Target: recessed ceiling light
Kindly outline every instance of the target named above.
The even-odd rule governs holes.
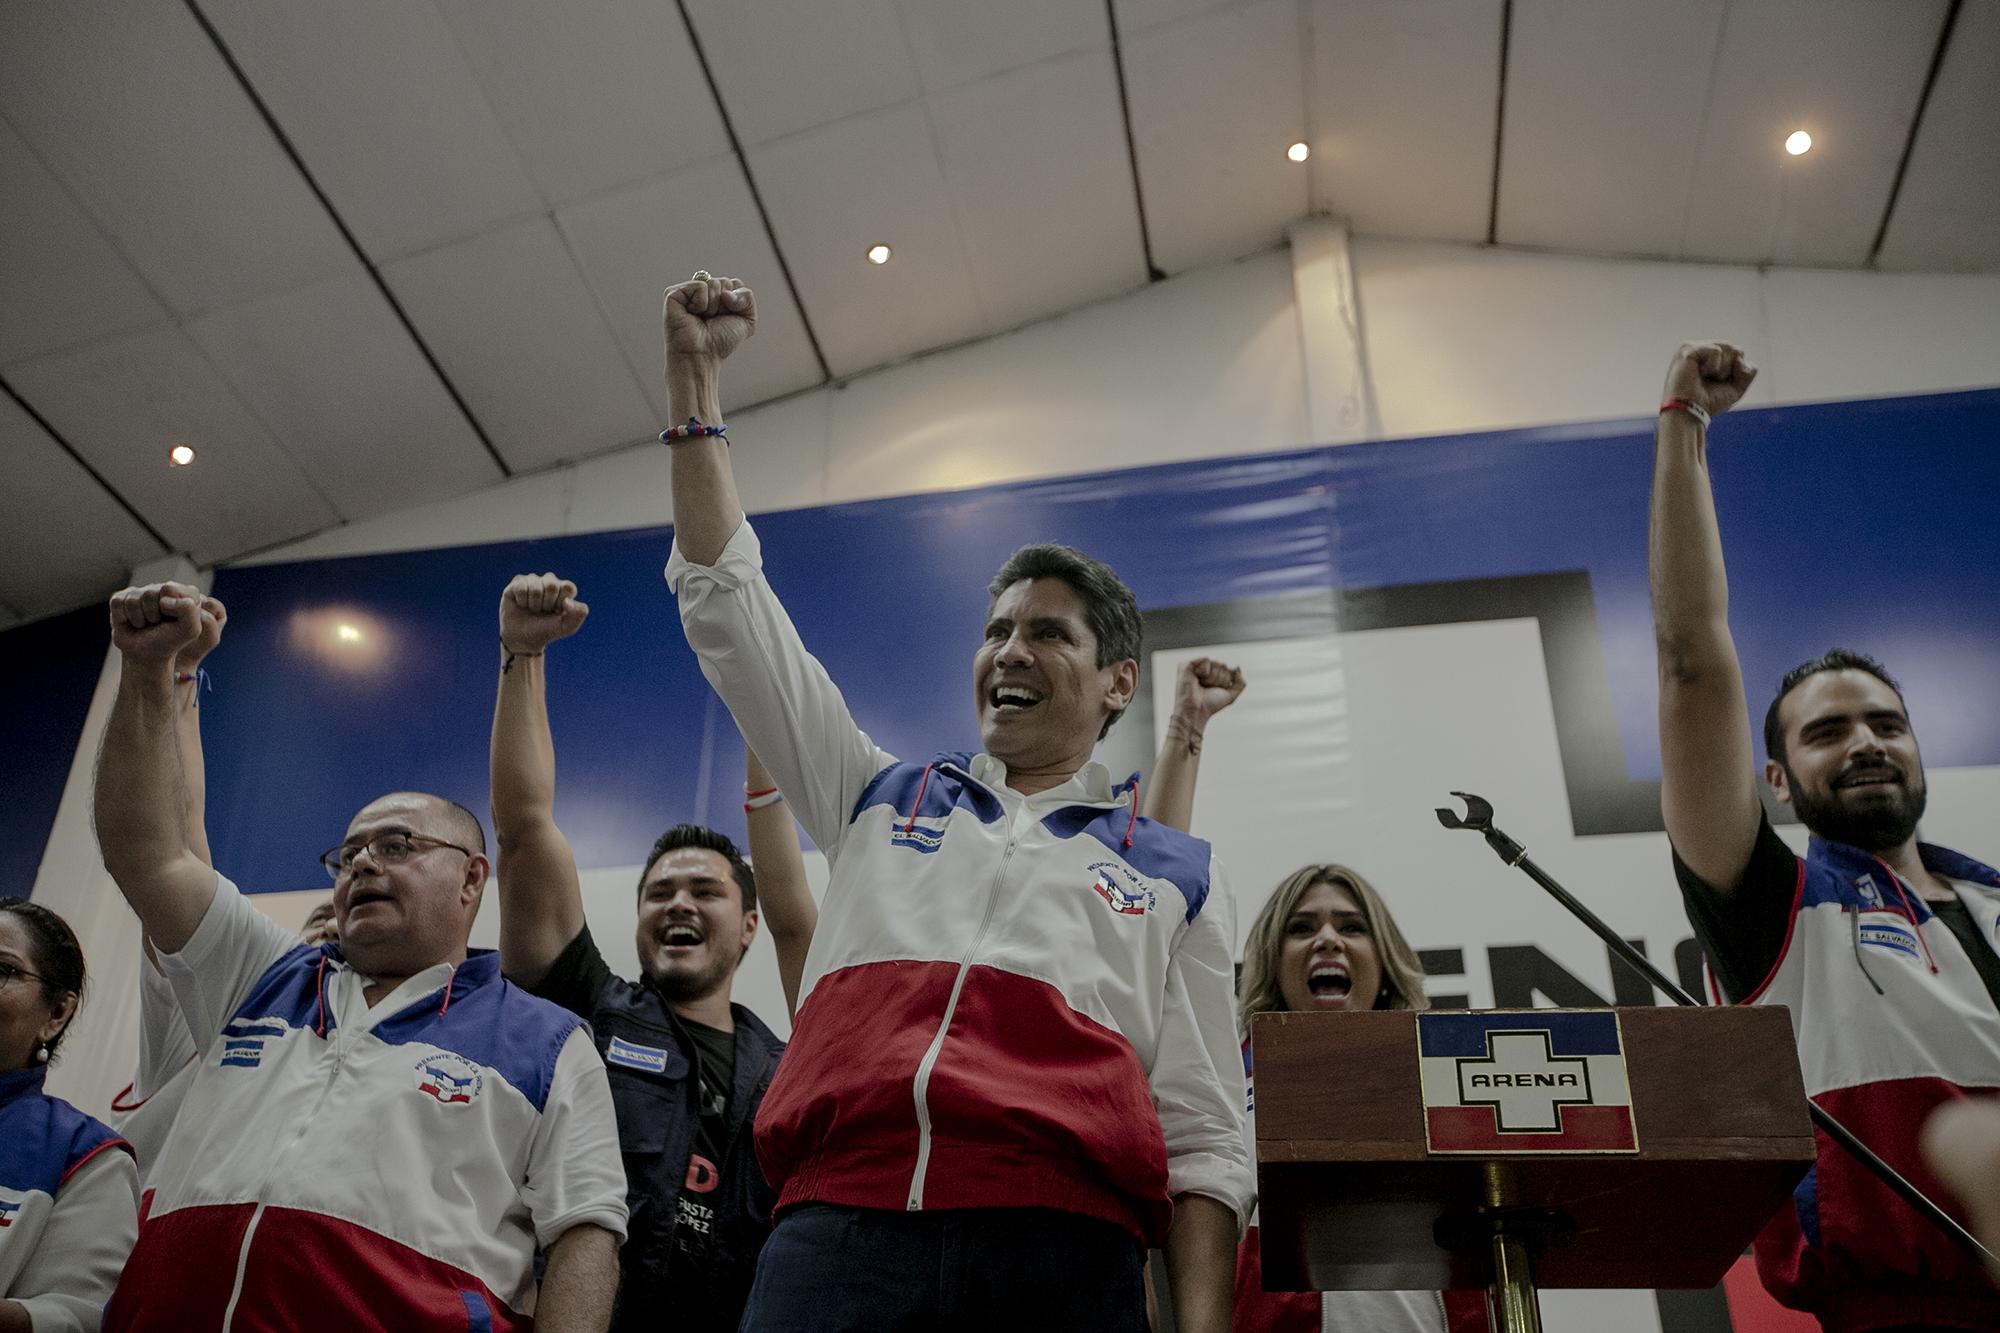
[[[1787,152],[1794,156],[1802,155],[1811,149],[1813,142],[1812,137],[1806,130],[1798,130],[1788,136],[1784,145]]]
[[[195,460],[195,451],[191,446],[184,444],[175,444],[170,450],[170,463],[174,466],[187,466]]]
[[[891,249],[888,245],[879,243],[870,247],[867,252],[867,257],[871,263],[878,265],[886,264],[890,260],[892,253]]]
[[[1306,161],[1310,154],[1310,147],[1305,141],[1298,141],[1291,144],[1287,150],[1287,157],[1293,162],[1298,163]]]

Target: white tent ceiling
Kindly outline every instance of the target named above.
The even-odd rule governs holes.
[[[522,0],[0,0],[0,444],[12,493],[0,522],[0,625],[101,597],[133,563],[176,550],[205,563],[649,437],[667,410],[658,375],[660,289],[695,266],[758,276],[764,325],[731,379],[739,402],[763,400],[1058,312],[1275,243],[1292,220],[1327,211],[1368,232],[1622,255],[1842,267],[2000,270],[2000,0]],[[166,447],[184,439],[202,452],[196,469],[168,470]],[[1802,125],[1819,146],[1794,160],[1775,146]],[[895,247],[886,267],[863,259],[878,240]],[[1303,166],[1284,157],[1295,138],[1313,145]]]

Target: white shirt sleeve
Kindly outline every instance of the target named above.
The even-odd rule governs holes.
[[[139,962],[141,974],[140,995],[140,1025],[138,1062],[132,1082],[132,1097],[142,1101],[153,1095],[200,1053],[170,982],[161,969],[142,953]]]
[[[216,1036],[273,963],[302,942],[252,905],[231,881],[217,873],[217,890],[198,928],[179,953],[159,955],[160,965],[172,987],[193,1042],[203,1049]]]
[[[9,1295],[27,1310],[34,1333],[98,1333],[104,1309],[137,1238],[138,1178],[132,1156],[121,1149],[106,1147],[81,1166],[59,1187],[49,1220],[33,1253],[12,1284]]]
[[[533,1218],[538,1242],[545,1250],[569,1228],[585,1223],[599,1226],[624,1238],[627,1220],[626,1184],[612,1098],[605,1068],[585,1026],[572,1031],[560,1052],[546,1105],[530,1146],[528,1167],[522,1191]]]
[[[1240,1227],[1247,1224],[1255,1203],[1255,1175],[1244,1132],[1246,1092],[1241,1049],[1237,1035],[1233,956],[1234,935],[1233,898],[1219,862],[1211,858],[1208,900],[1183,935],[1168,968],[1161,1032],[1149,1078],[1166,1146],[1170,1194],[1197,1193],[1215,1198],[1234,1209]]]
[[[727,704],[744,738],[769,770],[814,844],[835,859],[852,810],[868,782],[895,760],[857,727],[837,686],[807,649],[762,572],[759,541],[747,520],[735,532],[712,567],[686,561],[676,542],[664,575],[678,596],[684,631],[708,681]]]

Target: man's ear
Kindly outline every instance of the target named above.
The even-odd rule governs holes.
[[[1121,712],[1130,707],[1135,696],[1140,674],[1138,661],[1131,659],[1125,659],[1111,666],[1112,677],[1106,696],[1106,702],[1113,710]]]
[[[1779,803],[1789,805],[1792,801],[1787,775],[1782,765],[1772,760],[1767,760],[1764,771],[1765,780],[1772,789]]]
[[[754,908],[744,914],[741,938],[741,946],[744,950],[748,949],[756,936],[760,921],[760,916],[758,910]]]
[[[460,892],[461,906],[476,907],[483,894],[483,890],[490,877],[491,864],[484,855],[476,854],[467,858]]]

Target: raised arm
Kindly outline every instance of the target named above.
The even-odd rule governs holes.
[[[218,643],[228,620],[225,606],[216,598],[204,597],[200,607],[201,630],[193,642],[181,650],[175,661],[176,703],[176,734],[181,756],[186,800],[187,835],[190,848],[205,865],[214,865],[205,829],[205,761],[201,740],[199,717],[202,685],[201,664]]]
[[[490,748],[491,807],[497,842],[500,901],[500,948],[504,972],[521,985],[536,985],[586,922],[574,853],[554,819],[555,757],[547,710],[545,652],[550,644],[577,631],[589,611],[576,597],[576,585],[547,573],[515,576],[504,591],[499,606],[500,669]]]
[[[1650,578],[1659,672],[1663,815],[1672,843],[1686,865],[1717,892],[1730,892],[1748,867],[1760,823],[1752,737],[1738,660],[1727,622],[1727,581],[1706,456],[1706,428],[1697,414],[1675,405],[1658,414],[1649,547]],[[1734,346],[1684,343],[1670,363],[1664,395],[1668,403],[1688,404],[1713,417],[1740,400],[1757,372]]]
[[[665,292],[666,374],[675,425],[723,425],[718,373],[720,363],[755,332],[756,312],[752,292],[737,280],[703,275]],[[696,437],[674,443],[671,470],[676,541],[686,559],[698,565],[712,565],[745,517],[730,469],[727,442],[721,437]]]
[[[795,1017],[805,960],[817,925],[817,908],[807,884],[794,818],[775,782],[754,751],[746,747],[746,813],[750,860],[756,879],[759,911],[773,939],[789,1015]]]
[[[1184,831],[1189,831],[1205,728],[1212,717],[1235,702],[1246,684],[1241,670],[1205,656],[1183,663],[1178,674],[1173,710],[1165,729],[1165,737],[1145,791],[1145,816]]]
[[[162,952],[179,952],[199,924],[214,896],[217,876],[194,852],[189,835],[187,787],[177,734],[174,660],[201,633],[200,594],[187,584],[168,583],[123,589],[109,600],[112,643],[123,656],[121,675],[99,753],[94,794],[95,826],[105,865],[141,921],[147,938]]]

